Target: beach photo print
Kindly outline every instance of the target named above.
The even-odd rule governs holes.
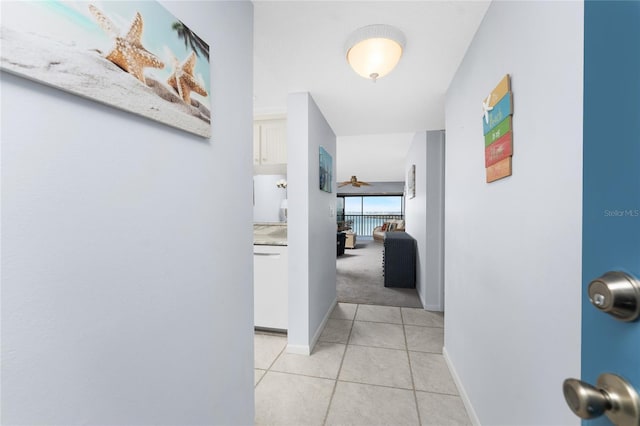
[[[210,70],[210,56],[209,45],[183,23],[155,1],[16,1],[2,3],[3,20],[0,29],[0,68],[5,71],[128,111],[207,138],[211,137]]]

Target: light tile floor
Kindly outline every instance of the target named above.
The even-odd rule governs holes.
[[[467,425],[471,424],[442,354],[444,321],[442,314],[417,309],[340,303],[334,310],[311,356],[285,353],[286,337],[258,332],[255,336],[255,375],[256,425],[438,425]]]

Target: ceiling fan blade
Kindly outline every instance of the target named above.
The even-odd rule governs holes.
[[[358,184],[360,185],[371,186],[371,184],[366,182],[359,181]]]
[[[342,187],[347,185],[351,183],[352,182],[342,182],[338,184],[338,187]]]
[[[361,186],[359,182],[356,182],[352,184],[354,187],[359,187]]]

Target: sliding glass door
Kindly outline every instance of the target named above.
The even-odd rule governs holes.
[[[372,196],[340,196],[337,203],[338,209],[338,217],[343,216],[345,221],[353,221],[352,230],[359,235],[364,236],[371,236],[374,228],[391,219],[404,219],[404,204],[402,195],[386,196]]]

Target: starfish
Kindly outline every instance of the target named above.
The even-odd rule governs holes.
[[[143,83],[146,83],[143,71],[145,67],[164,68],[164,64],[160,59],[144,48],[141,42],[141,38],[143,27],[143,20],[141,15],[138,11],[129,30],[126,35],[122,38],[121,33],[112,21],[98,9],[94,5],[89,5],[89,9],[96,19],[102,29],[109,35],[115,39],[115,46],[111,52],[105,57],[125,71],[131,74]]]
[[[483,100],[482,105],[484,118],[487,124],[488,124],[489,120],[488,119],[488,113],[494,108],[489,106],[489,105],[491,98],[492,95],[490,94],[487,98],[486,100]]]
[[[192,51],[190,55],[180,64],[175,56],[173,57],[174,69],[167,82],[170,86],[176,90],[180,97],[185,103],[189,104],[191,103],[191,99],[190,95],[192,91],[204,96],[208,95],[203,86],[197,81],[193,75],[193,71],[195,66],[196,60],[195,52]]]

